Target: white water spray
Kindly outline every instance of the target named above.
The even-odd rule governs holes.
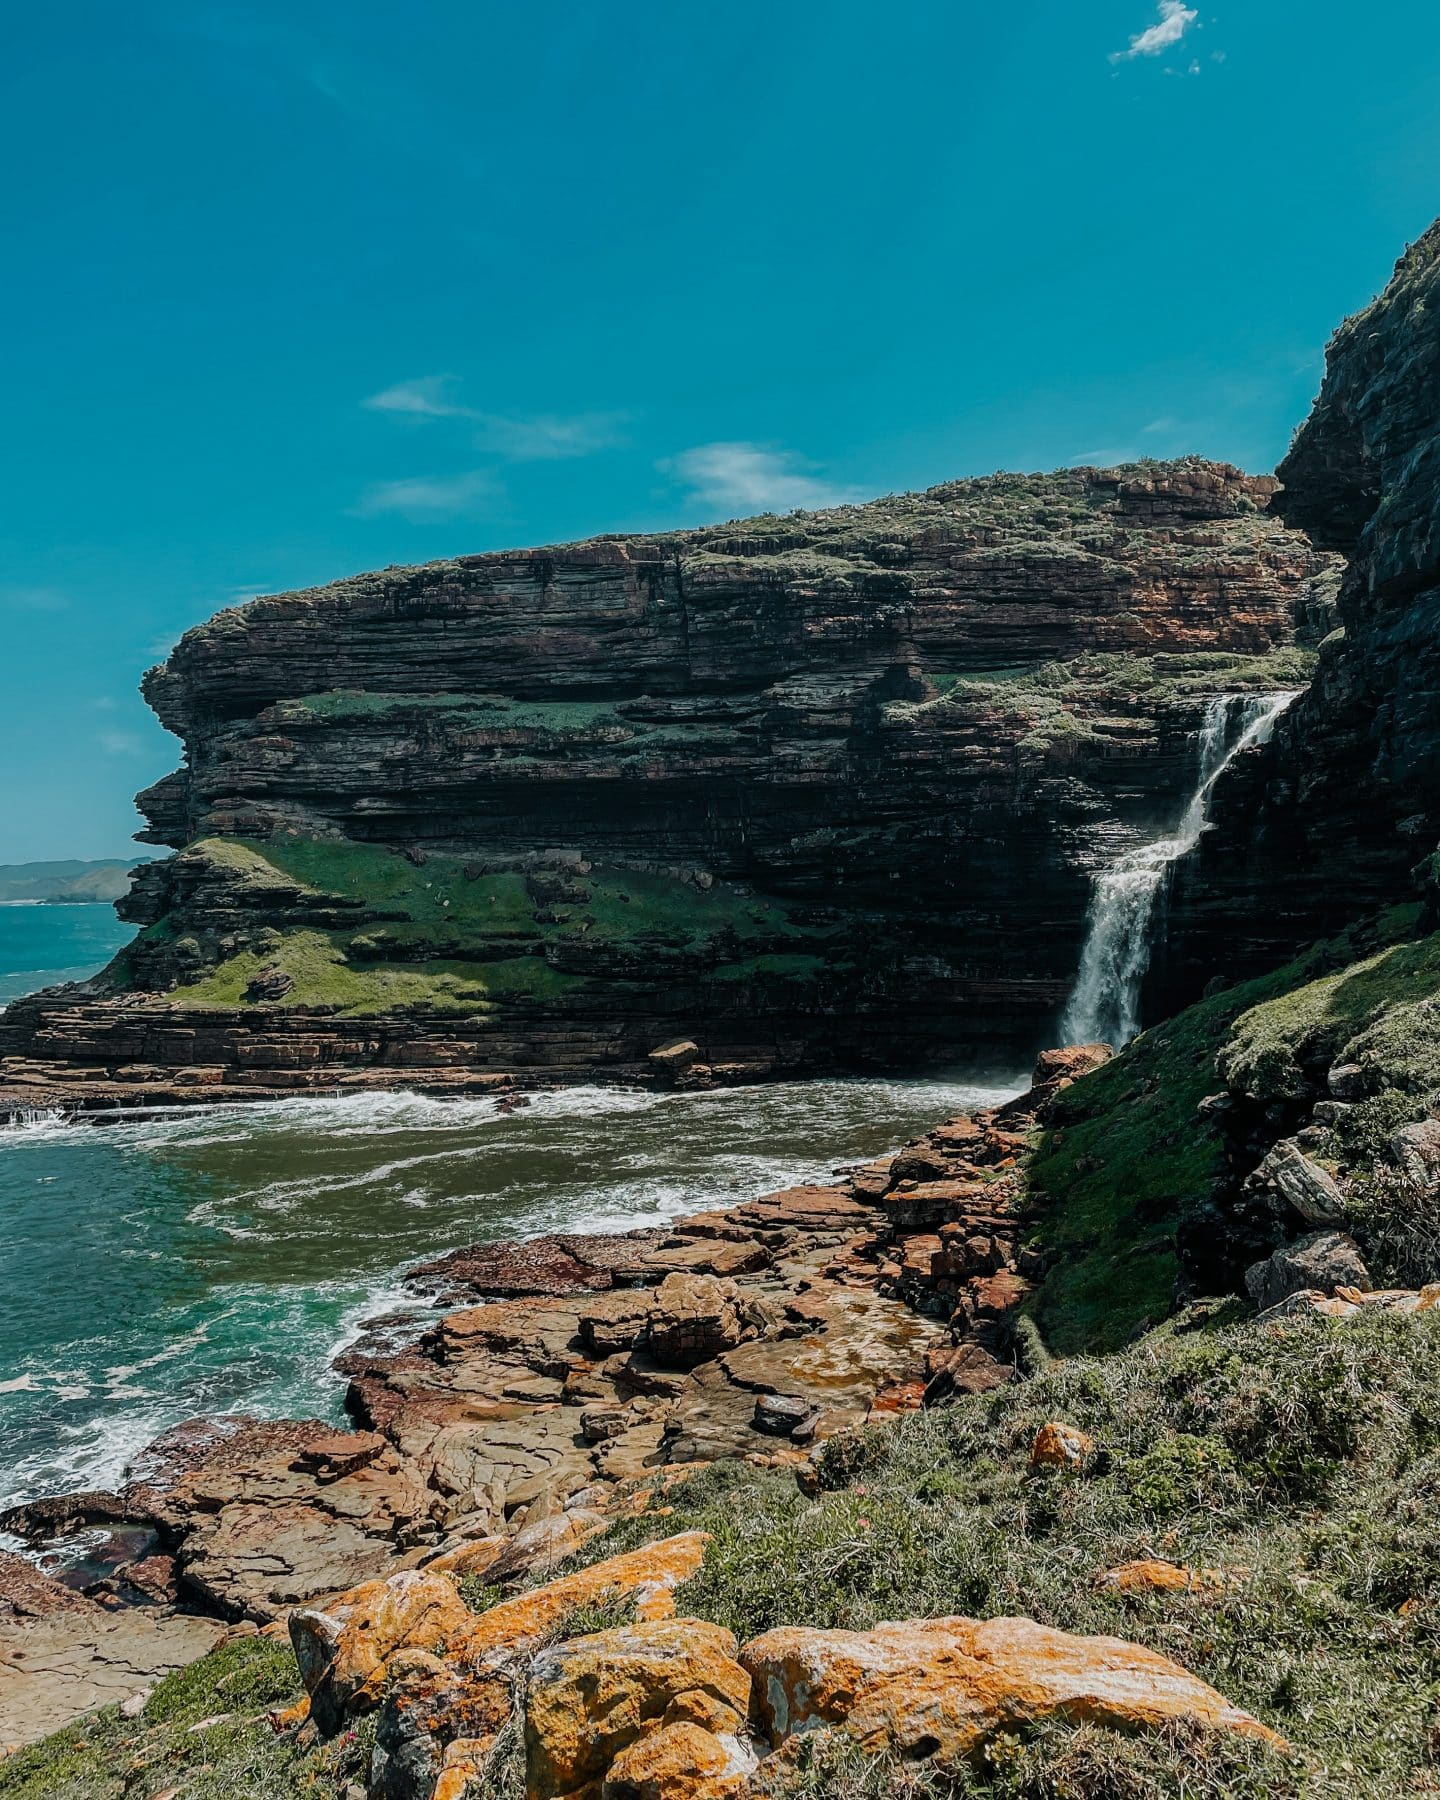
[[[1173,834],[1128,850],[1095,877],[1078,975],[1061,1026],[1062,1043],[1108,1042],[1118,1048],[1128,1043],[1140,1032],[1140,990],[1152,956],[1154,909],[1171,865],[1195,847],[1205,828],[1214,787],[1223,772],[1240,752],[1268,741],[1280,715],[1297,696],[1296,690],[1267,695],[1217,697],[1206,704],[1200,733],[1197,785]]]

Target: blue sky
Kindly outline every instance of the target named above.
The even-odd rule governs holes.
[[[4,484],[0,491],[0,860],[125,853],[135,821],[129,795],[178,760],[135,692],[139,676],[188,625],[237,600],[381,565],[622,528],[655,528],[921,486],[963,474],[1194,451],[1270,468],[1314,394],[1328,331],[1381,286],[1395,257],[1440,208],[1440,31],[1419,1],[1247,0],[1218,8],[1154,0],[850,0],[651,4],[651,0],[465,1],[66,4],[10,11],[0,83]]]

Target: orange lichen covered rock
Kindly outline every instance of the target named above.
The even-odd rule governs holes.
[[[709,1536],[697,1530],[669,1538],[596,1564],[519,1595],[469,1619],[467,1626],[447,1642],[446,1653],[470,1661],[492,1650],[521,1647],[536,1642],[575,1609],[629,1594],[635,1595],[637,1616],[642,1621],[664,1620],[674,1616],[673,1590],[700,1570]]]
[[[298,1608],[289,1619],[290,1636],[301,1676],[311,1697],[313,1714],[319,1727],[326,1732],[336,1730],[345,1716],[372,1709],[378,1702],[390,1659],[402,1649],[428,1649],[462,1631],[474,1618],[449,1578],[422,1571],[404,1571],[386,1580],[368,1582],[340,1597],[326,1612]]]
[[[755,1754],[742,1737],[730,1732],[721,1737],[693,1723],[681,1722],[664,1726],[636,1740],[613,1761],[601,1789],[602,1800],[720,1800],[742,1792],[756,1761]]]
[[[1015,1730],[1056,1716],[1131,1731],[1180,1723],[1261,1738],[1277,1745],[1283,1740],[1182,1667],[1150,1650],[1115,1638],[1072,1636],[1025,1619],[952,1620],[883,1624],[864,1634],[785,1626],[755,1639],[740,1651],[740,1660],[755,1679],[753,1713],[777,1745],[800,1731],[840,1724],[866,1748],[957,1767],[997,1732]]]
[[[364,1585],[343,1596],[326,1612],[301,1609],[291,1616],[291,1639],[319,1728],[328,1733],[337,1730],[346,1717],[375,1707],[400,1655],[432,1652],[457,1671],[474,1670],[501,1654],[534,1645],[578,1607],[623,1595],[635,1595],[640,1619],[664,1619],[674,1614],[673,1589],[700,1569],[709,1535],[691,1531],[612,1558],[507,1600],[478,1615],[471,1612],[448,1577],[428,1570],[410,1571]]]
[[[707,1796],[731,1791],[748,1767],[739,1737],[749,1704],[751,1678],[736,1659],[736,1639],[724,1628],[701,1621],[670,1619],[604,1631],[558,1644],[536,1659],[526,1701],[526,1743],[529,1792],[536,1796],[567,1795],[605,1777],[621,1754],[648,1733],[663,1727],[664,1743],[647,1756],[634,1757],[624,1793]],[[703,1707],[703,1715],[730,1728],[724,1737],[681,1714]],[[689,1785],[661,1786],[666,1769]],[[733,1776],[730,1787],[714,1785]]]
[[[1155,1559],[1139,1559],[1108,1570],[1098,1577],[1097,1585],[1125,1593],[1162,1592],[1218,1592],[1240,1585],[1249,1570],[1193,1568]]]
[[[1029,1459],[1032,1467],[1056,1467],[1075,1470],[1080,1469],[1096,1449],[1095,1441],[1079,1429],[1064,1423],[1053,1421],[1047,1423],[1040,1428],[1033,1443]]]

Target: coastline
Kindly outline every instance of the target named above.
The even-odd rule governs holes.
[[[44,1729],[96,1702],[87,1646],[96,1637],[94,1611],[70,1612],[51,1589],[83,1600],[147,1639],[175,1620],[265,1626],[362,1580],[423,1565],[495,1536],[543,1545],[547,1556],[609,1516],[637,1487],[717,1458],[799,1467],[827,1437],[950,1391],[981,1391],[1015,1378],[1009,1319],[1029,1288],[1014,1266],[1021,1188],[1013,1173],[1025,1126],[1063,1078],[1051,1069],[1041,1087],[998,1108],[955,1120],[900,1151],[818,1184],[612,1236],[552,1236],[469,1247],[410,1270],[449,1311],[397,1347],[393,1330],[362,1338],[340,1357],[349,1423],[228,1417],[183,1424],[148,1447],[121,1493],[58,1496],[14,1509],[2,1521],[42,1555],[85,1533],[83,1563],[58,1581],[0,1555],[0,1572],[49,1587],[9,1629],[25,1637],[35,1620],[68,1639],[72,1665],[62,1688],[35,1699]],[[984,1249],[959,1252],[929,1232],[943,1217]]]

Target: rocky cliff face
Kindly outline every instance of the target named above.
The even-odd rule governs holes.
[[[141,796],[153,840],[181,853],[143,872],[126,914],[146,929],[104,985],[13,1007],[2,1027],[11,1084],[55,1075],[261,1088],[353,1079],[468,1079],[475,1071],[762,1072],[826,1066],[901,1066],[968,1054],[1017,1059],[1046,1035],[1074,975],[1093,866],[1127,842],[1171,823],[1192,780],[1200,709],[1214,693],[1299,684],[1308,672],[1294,624],[1314,617],[1329,560],[1271,514],[1272,480],[1195,460],[1039,477],[999,476],[827,512],[391,570],[230,610],[187,634],[145,693],[186,746],[185,767]],[[691,1045],[652,1065],[649,1053],[675,1039]]]
[[[1409,873],[1440,836],[1440,411],[1440,228],[1438,223],[1404,254],[1382,296],[1340,328],[1328,349],[1326,377],[1317,403],[1278,472],[1283,488],[1272,508],[1319,544],[1348,558],[1331,631],[1321,644],[1316,681],[1279,728],[1267,754],[1249,760],[1216,796],[1212,829],[1180,873],[1171,902],[1169,956],[1157,969],[1152,1012],[1171,1011],[1218,971],[1230,979],[1257,972],[1374,908],[1409,896]]]

